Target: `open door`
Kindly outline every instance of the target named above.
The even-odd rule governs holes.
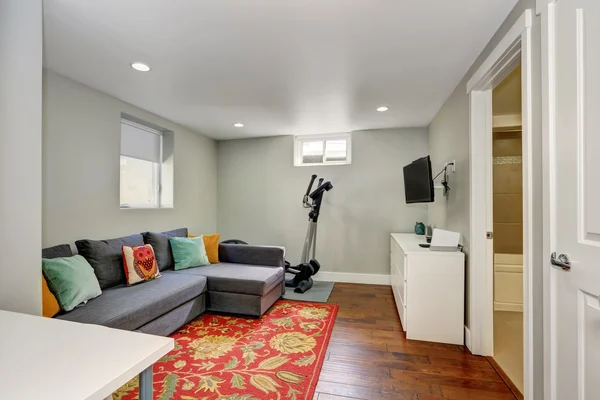
[[[548,157],[545,166],[545,220],[547,236],[544,240],[548,263],[545,267],[545,315],[547,334],[545,346],[546,354],[546,398],[558,400],[569,399],[600,399],[600,300],[600,111],[600,48],[597,41],[600,36],[600,2],[596,0],[558,0],[546,10],[544,35],[547,48],[545,59],[547,105],[545,115],[545,152]]]

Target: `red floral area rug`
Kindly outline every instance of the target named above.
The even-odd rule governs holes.
[[[204,314],[171,335],[175,340],[174,350],[154,364],[154,399],[211,400],[312,400],[338,309],[338,305],[280,300],[264,315],[258,319],[242,318]],[[138,382],[137,377],[113,394],[113,400],[129,400],[138,399]]]

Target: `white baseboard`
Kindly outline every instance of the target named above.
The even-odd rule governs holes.
[[[465,346],[471,351],[472,346],[471,343],[471,334],[470,330],[466,325],[464,328]]]
[[[523,312],[523,304],[516,303],[512,303],[494,302],[494,310],[497,311],[502,311],[519,312]]]
[[[370,284],[379,285],[390,285],[390,276],[382,274],[347,273],[339,272],[319,271],[317,275],[312,278],[316,281],[324,281],[346,283]]]

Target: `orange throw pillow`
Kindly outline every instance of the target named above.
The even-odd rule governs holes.
[[[43,316],[49,318],[55,315],[61,310],[57,300],[53,293],[49,289],[47,282],[44,276],[42,274],[42,294]]]
[[[218,232],[217,234],[207,235],[202,235],[207,255],[210,263],[212,264],[220,262],[218,256],[219,242],[220,238],[220,234]],[[194,238],[200,236],[198,235],[187,234],[189,238]]]

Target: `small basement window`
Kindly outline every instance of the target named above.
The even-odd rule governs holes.
[[[120,208],[161,208],[161,185],[163,150],[163,132],[153,128],[122,118],[121,123],[120,181]]]
[[[296,136],[294,144],[294,166],[325,165],[342,165],[351,163],[351,136],[348,132],[343,134],[307,136]]]

